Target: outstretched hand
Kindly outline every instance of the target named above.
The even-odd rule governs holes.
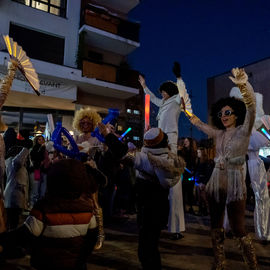
[[[139,75],[138,80],[142,87],[145,88],[146,88],[146,84],[145,79],[142,75]]]
[[[175,78],[180,78],[181,76],[181,67],[179,62],[174,62],[173,69],[172,68],[174,75],[177,77]]]
[[[229,77],[232,81],[234,84],[239,85],[246,84],[248,80],[248,76],[243,68],[239,69],[240,68],[233,68],[232,71],[232,75],[235,77],[229,76]]]

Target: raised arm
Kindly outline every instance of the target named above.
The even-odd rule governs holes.
[[[207,124],[201,121],[196,115],[192,114],[192,116],[190,117],[188,116],[189,119],[191,123],[197,127],[197,128],[205,133],[210,137],[215,138],[217,135],[218,130]]]
[[[162,99],[159,98],[154,95],[147,86],[144,78],[142,75],[139,75],[139,79],[138,80],[142,87],[145,93],[145,94],[149,94],[150,96],[150,101],[156,105],[156,106],[160,107],[162,104]]]
[[[179,62],[174,62],[173,69],[172,68],[174,75],[175,75],[177,80],[176,83],[178,90],[179,94],[176,99],[177,103],[181,105],[181,109],[183,110],[181,102],[181,98],[183,98],[185,105],[186,110],[188,110],[191,114],[192,112],[191,103],[188,92],[185,85],[184,81],[182,80],[181,73],[181,67]]]
[[[14,79],[16,70],[18,66],[18,62],[15,60],[11,59],[9,63],[8,64],[8,73],[4,78],[1,83],[0,88],[0,109],[1,109],[8,95],[12,85],[12,83]]]
[[[234,77],[230,76],[229,78],[237,85],[240,90],[241,93],[247,110],[243,126],[244,131],[248,134],[250,134],[252,130],[254,124],[256,113],[256,101],[253,88],[252,87],[248,81],[248,77],[244,69],[234,68],[236,69],[232,69],[232,73]]]

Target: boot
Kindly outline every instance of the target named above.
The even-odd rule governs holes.
[[[98,233],[96,245],[95,244],[94,250],[98,250],[102,248],[104,240],[105,240],[105,235],[103,225],[103,212],[101,207],[99,207],[96,212],[96,215],[95,215],[98,228]]]
[[[224,233],[224,229],[222,228],[216,228],[211,231],[211,235],[213,248],[214,256],[214,263],[212,267],[212,270],[225,270],[225,261],[224,242],[225,237]]]
[[[247,269],[252,270],[258,270],[257,257],[256,259],[255,249],[252,243],[252,240],[250,236],[248,235],[245,236],[241,238],[238,238],[239,243],[243,253],[243,257],[245,261],[249,268]]]

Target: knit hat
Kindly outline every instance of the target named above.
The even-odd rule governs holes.
[[[144,138],[144,145],[147,147],[154,147],[154,146],[159,144],[163,139],[164,138],[164,134],[160,128],[151,128],[145,133]]]

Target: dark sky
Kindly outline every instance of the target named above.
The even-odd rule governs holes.
[[[207,78],[217,75],[238,66],[242,66],[270,56],[270,0],[142,0],[140,4],[130,12],[129,18],[141,23],[140,38],[141,47],[137,49],[128,57],[132,68],[145,74],[148,87],[157,93],[157,89],[162,82],[169,79],[174,80],[172,69],[173,62],[177,60],[182,64],[182,76],[190,93],[192,89],[192,99],[193,111],[205,122],[207,118]],[[191,134],[190,126],[181,113],[180,121],[179,136],[187,136]],[[203,135],[193,127],[192,134],[197,139]]]

